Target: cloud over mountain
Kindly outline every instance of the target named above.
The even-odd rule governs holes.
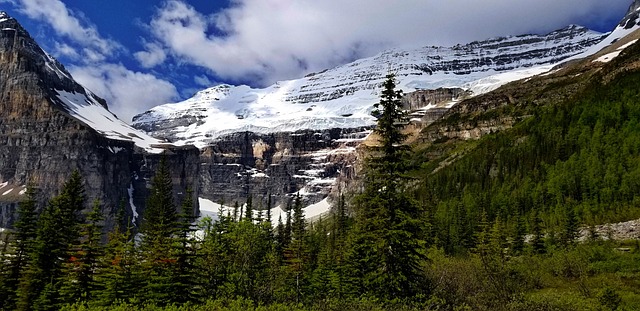
[[[537,1],[511,0],[493,0],[479,1],[461,0],[439,1],[410,0],[400,1],[368,0],[294,0],[233,0],[230,7],[218,12],[202,13],[183,0],[165,0],[147,25],[155,43],[138,55],[145,56],[140,60],[145,67],[154,64],[148,59],[161,49],[179,61],[207,68],[221,78],[242,81],[258,81],[265,85],[280,79],[293,78],[310,71],[315,71],[379,52],[381,48],[396,46],[413,46],[425,44],[450,45],[496,36],[516,34],[549,32],[576,21],[588,21],[592,24],[620,18],[629,4],[629,0],[541,0]]]

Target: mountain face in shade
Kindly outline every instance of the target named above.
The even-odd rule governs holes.
[[[104,206],[105,213],[111,222],[114,210],[122,201],[126,202],[129,215],[134,216],[142,211],[147,190],[146,180],[151,176],[162,152],[168,152],[169,163],[181,169],[176,172],[176,179],[182,183],[178,188],[197,183],[197,166],[198,152],[193,148],[176,148],[129,126],[107,110],[107,103],[76,82],[61,64],[40,48],[28,33],[19,23],[4,12],[0,12],[0,227],[7,226],[14,221],[15,207],[22,198],[27,184],[32,182],[38,189],[38,198],[42,204],[55,195],[73,170],[79,170],[85,179],[88,206],[95,199],[100,200]],[[185,171],[191,173],[189,178],[178,178]]]

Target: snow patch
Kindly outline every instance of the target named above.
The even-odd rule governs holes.
[[[108,148],[112,153],[116,154],[121,151],[125,149],[121,147],[115,147],[109,146]]]
[[[633,40],[626,44],[616,49],[615,51],[602,56],[594,60],[593,62],[600,62],[605,63],[609,62],[618,56],[619,56],[621,52],[625,49],[638,41],[637,39]]]
[[[162,153],[165,149],[156,147],[156,145],[169,145],[150,136],[145,133],[133,128],[117,118],[117,117],[102,106],[94,99],[90,91],[85,90],[87,95],[80,93],[72,93],[61,90],[55,90],[58,94],[57,99],[63,103],[70,111],[71,114],[76,118],[108,138],[118,140],[131,141],[148,152],[153,153]]]
[[[566,59],[565,62],[567,61],[585,58],[591,56],[595,54],[614,43],[620,39],[634,32],[640,28],[640,26],[636,25],[628,29],[619,26],[615,29],[603,40],[599,43],[588,48],[588,49],[581,53]]]
[[[326,198],[321,201],[317,203],[310,205],[305,208],[304,207],[305,218],[310,219],[314,219],[321,216],[326,214],[329,213],[331,205],[329,204],[328,199],[329,198]]]
[[[134,203],[133,197],[133,193],[134,189],[133,184],[130,184],[130,187],[127,189],[129,198],[129,204],[132,212],[133,218],[131,221],[134,226],[136,223],[136,221],[139,216],[138,211],[137,213],[137,208]]]
[[[223,213],[233,213],[234,208],[220,204],[204,198],[198,198],[198,201],[200,209],[200,215],[198,222],[206,217],[210,217],[214,221],[218,219],[220,208],[222,207]],[[328,198],[325,199],[317,203],[309,205],[303,209],[306,219],[313,220],[320,216],[327,214],[330,210],[330,205],[328,202]],[[287,213],[281,206],[277,206],[271,209],[271,222],[275,227],[282,216],[282,221],[286,223],[287,217]],[[266,210],[262,213],[266,216]]]

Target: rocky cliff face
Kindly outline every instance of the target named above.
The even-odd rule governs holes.
[[[223,201],[229,203],[238,200],[242,204],[247,197],[252,196],[254,201],[266,206],[267,195],[272,195],[274,206],[280,205],[285,206],[295,192],[302,194],[306,203],[315,203],[326,197],[330,192],[338,177],[352,175],[356,158],[355,147],[371,133],[367,127],[356,129],[335,129],[319,131],[301,131],[290,133],[258,134],[249,132],[236,133],[222,137],[211,146],[204,148],[201,155],[200,186],[200,196],[216,202]]]
[[[636,26],[640,23],[640,1],[638,0],[634,0],[629,9],[627,14],[626,15],[619,24],[620,25],[618,26],[623,28],[628,29],[632,28]]]
[[[127,211],[131,216],[142,211],[147,187],[146,182],[152,174],[164,150],[172,167],[176,189],[175,197],[182,199],[185,186],[198,184],[198,150],[194,148],[176,148],[152,139],[145,134],[125,125],[106,109],[106,103],[74,81],[65,68],[42,50],[16,20],[0,12],[0,102],[0,227],[9,226],[15,219],[14,210],[24,194],[27,183],[31,182],[39,189],[38,198],[41,204],[57,193],[72,171],[78,169],[84,177],[88,204],[97,198],[103,203],[105,215],[111,216],[121,200],[128,202]],[[99,120],[80,114],[87,109],[98,113],[111,123],[97,124]]]

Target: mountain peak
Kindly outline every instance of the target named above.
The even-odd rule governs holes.
[[[13,19],[8,13],[4,11],[0,11],[0,22],[11,19]]]
[[[97,96],[76,81],[60,62],[43,50],[28,32],[16,19],[12,18],[5,12],[0,12],[0,77],[13,77],[9,83],[0,83],[0,93],[9,96],[22,92],[27,88],[31,97],[37,97],[47,100],[51,106],[43,109],[53,108],[66,114],[70,117],[94,130],[109,139],[134,142],[138,146],[151,153],[160,153],[164,149],[154,147],[164,143],[134,129],[119,119],[109,111],[106,101]],[[12,104],[11,109],[24,109],[13,101],[7,99],[7,104]],[[27,115],[35,112],[23,110],[19,112]],[[0,112],[4,108],[0,104]]]
[[[620,23],[619,26],[625,28],[625,29],[629,29],[639,24],[640,12],[640,0],[633,0],[635,1],[631,4],[627,13]]]

